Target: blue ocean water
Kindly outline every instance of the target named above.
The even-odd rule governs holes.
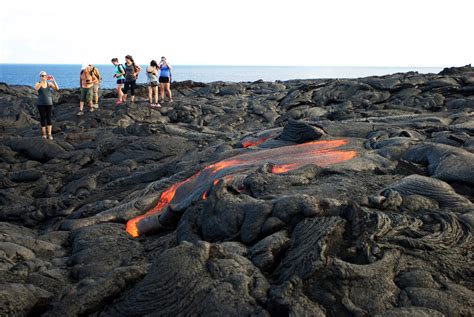
[[[225,81],[238,82],[255,81],[260,79],[267,81],[298,79],[337,78],[355,78],[375,75],[379,76],[401,72],[416,71],[420,73],[439,73],[443,68],[435,67],[342,67],[292,66],[208,66],[174,65],[172,73],[173,81],[179,81],[190,80],[207,83],[217,81]],[[39,78],[39,72],[43,70],[50,74],[54,75],[60,88],[79,88],[79,76],[81,65],[65,64],[0,64],[0,81],[9,84],[33,86]],[[103,77],[102,88],[115,88],[114,67],[111,63],[106,65],[97,65]],[[139,76],[138,83],[145,83],[147,78],[143,69]],[[147,68],[144,64],[141,68]]]

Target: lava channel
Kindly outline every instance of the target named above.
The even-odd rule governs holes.
[[[256,169],[266,163],[273,163],[271,172],[276,174],[290,171],[309,164],[314,164],[323,167],[352,159],[358,154],[354,150],[333,150],[349,143],[344,139],[333,140],[315,141],[302,144],[281,147],[273,149],[263,150],[242,154],[210,165],[187,179],[174,185],[162,192],[159,200],[155,206],[144,214],[129,220],[126,226],[126,230],[131,236],[136,237],[148,231],[146,221],[153,216],[162,213],[168,205],[175,212],[182,211],[196,201],[207,198],[209,192],[213,185],[223,178],[230,179],[232,175]]]

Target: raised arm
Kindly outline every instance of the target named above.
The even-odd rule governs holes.
[[[34,89],[38,91],[41,87],[41,83],[37,82],[38,83],[35,83]]]
[[[53,76],[52,80],[53,81],[48,83],[49,87],[53,88],[54,90],[59,91],[59,88],[56,81],[54,77]]]

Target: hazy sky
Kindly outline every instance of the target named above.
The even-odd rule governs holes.
[[[474,0],[328,0],[324,1],[308,0],[248,0],[230,1],[190,0],[150,1],[55,0],[39,1],[3,1],[0,16],[0,63],[109,63],[112,57],[117,57],[122,61],[125,54],[131,54],[138,63],[144,64],[163,55],[173,64],[200,65],[291,65],[336,66],[459,66],[474,62],[473,18]]]

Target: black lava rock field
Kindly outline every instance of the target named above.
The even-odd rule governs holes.
[[[474,67],[447,68],[438,74],[399,73],[388,76],[347,79],[200,83],[189,81],[172,83],[174,102],[164,102],[161,108],[150,108],[146,99],[146,87],[139,87],[136,102],[116,106],[114,90],[103,90],[99,109],[77,117],[79,90],[66,88],[54,94],[53,140],[40,138],[36,94],[32,87],[0,85],[0,316],[246,316],[474,316],[474,204]]]

